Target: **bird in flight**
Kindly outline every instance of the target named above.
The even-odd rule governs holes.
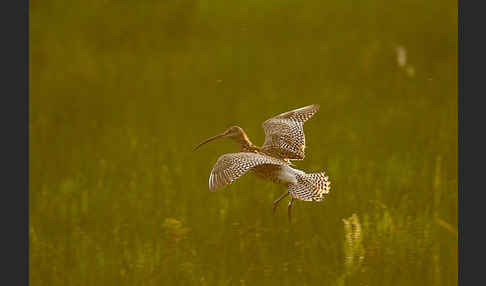
[[[304,160],[305,139],[303,128],[304,123],[319,110],[319,104],[314,104],[280,114],[267,120],[262,124],[265,134],[264,144],[260,147],[253,144],[240,126],[233,126],[222,133],[205,140],[195,147],[193,151],[205,144],[218,138],[229,138],[237,143],[239,152],[224,154],[218,158],[209,176],[209,189],[213,191],[231,183],[246,173],[251,172],[259,177],[287,187],[288,191],[276,199],[273,203],[273,213],[282,199],[290,195],[288,206],[288,217],[291,222],[291,211],[293,200],[297,199],[305,201],[320,201],[324,199],[324,195],[329,193],[330,187],[330,181],[324,172],[314,173],[306,173],[293,167],[291,160]]]

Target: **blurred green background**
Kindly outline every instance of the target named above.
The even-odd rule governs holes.
[[[380,0],[358,1],[255,1],[189,0],[167,1],[91,1],[31,0],[30,11],[30,285],[457,285],[457,1],[388,1]],[[193,153],[193,146],[235,124],[243,127],[254,144],[261,145],[265,137],[260,123],[274,115],[313,103],[321,104],[321,109],[306,125],[306,159],[295,164],[306,172],[326,171],[332,182],[330,195],[321,203],[297,201],[294,205],[292,224],[288,224],[285,201],[272,216],[272,201],[286,189],[248,174],[217,193],[208,191],[208,176],[219,155],[237,150],[230,140],[213,142]]]

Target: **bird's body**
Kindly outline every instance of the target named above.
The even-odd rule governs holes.
[[[208,139],[199,144],[194,150],[206,143],[219,138],[227,137],[233,139],[238,145],[238,153],[228,153],[219,157],[210,175],[209,182],[209,189],[213,191],[230,183],[249,171],[259,177],[287,187],[288,191],[274,202],[274,210],[281,199],[290,193],[291,197],[289,204],[289,220],[292,202],[294,198],[306,201],[321,201],[324,195],[330,191],[330,182],[324,172],[307,174],[302,171],[292,167],[291,160],[304,160],[305,140],[303,129],[303,123],[319,110],[319,105],[315,104],[280,114],[265,121],[262,125],[266,136],[264,144],[260,147],[253,144],[249,139],[243,129],[237,126],[233,126],[223,133]]]
[[[269,180],[275,183],[284,185],[292,183],[297,183],[296,175],[296,171],[300,171],[299,170],[294,169],[289,166],[285,165],[260,165],[255,167],[251,170],[255,175],[263,179]]]

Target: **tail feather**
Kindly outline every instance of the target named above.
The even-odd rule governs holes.
[[[297,175],[297,184],[289,184],[288,188],[290,193],[292,197],[300,200],[309,201],[319,201],[323,200],[325,194],[328,194],[330,189],[330,182],[328,178],[323,171],[322,173],[300,174]]]

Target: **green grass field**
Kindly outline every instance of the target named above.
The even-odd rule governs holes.
[[[52,1],[30,1],[30,285],[436,285],[457,285],[457,1],[292,1]],[[292,225],[287,220],[286,200],[272,216],[272,201],[286,189],[248,174],[220,191],[208,191],[209,172],[220,155],[237,150],[230,140],[215,141],[192,153],[197,143],[236,124],[243,127],[254,144],[261,145],[265,137],[260,123],[274,115],[313,103],[321,104],[321,110],[306,123],[306,159],[296,163],[297,168],[310,172],[326,171],[332,181],[330,193],[322,203],[295,201]],[[397,49],[406,50],[406,64],[397,59]]]

